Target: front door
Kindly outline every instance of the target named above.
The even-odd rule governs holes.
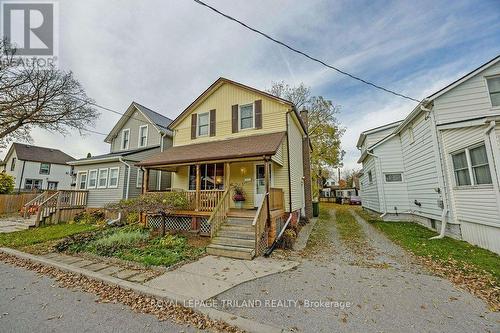
[[[58,182],[49,181],[48,184],[47,189],[50,190],[56,190],[58,185]]]
[[[255,187],[254,202],[254,206],[257,207],[261,202],[262,201],[265,194],[265,167],[262,163],[261,165],[256,165],[255,172]],[[270,177],[272,178],[271,171],[270,173]]]

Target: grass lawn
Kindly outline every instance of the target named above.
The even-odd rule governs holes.
[[[156,235],[155,233],[137,226],[127,226],[123,227],[107,229],[97,233],[91,237],[77,237],[64,243],[64,248],[59,248],[59,250],[64,250],[70,253],[89,253],[101,256],[110,257],[114,257],[125,260],[137,262],[149,266],[163,266],[168,267],[173,265],[182,261],[188,261],[197,259],[205,253],[205,249],[209,242],[209,238],[204,238],[199,236],[186,234],[169,234],[163,237]]]
[[[479,270],[483,270],[491,274],[500,285],[500,257],[494,253],[470,244],[464,241],[457,240],[447,237],[441,239],[429,240],[430,237],[436,236],[437,233],[422,226],[415,223],[401,222],[386,222],[378,221],[373,225],[386,234],[391,239],[418,256],[427,257],[444,262],[451,260],[455,261],[463,267],[471,265]]]
[[[88,224],[59,224],[55,225],[52,225],[35,228],[9,233],[0,233],[0,246],[3,247],[20,248],[53,241],[72,235],[84,232],[95,230],[98,227]]]

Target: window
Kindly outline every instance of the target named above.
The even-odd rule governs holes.
[[[96,188],[97,184],[97,169],[93,170],[90,170],[88,174],[88,188]]]
[[[486,149],[484,143],[483,145],[467,148],[463,151],[453,154],[452,157],[453,166],[455,177],[456,185],[459,186],[491,184],[492,182]]]
[[[119,168],[120,167],[114,167],[109,169],[109,185],[107,185],[111,188],[117,188],[118,186]]]
[[[414,135],[414,130],[413,125],[410,125],[408,128],[408,132],[409,140],[410,144],[413,144],[415,142]]]
[[[12,158],[10,169],[10,171],[14,171],[16,162],[16,158],[14,158],[16,157]]]
[[[50,174],[50,164],[48,163],[41,163],[40,165],[39,174],[48,175]]]
[[[140,147],[144,147],[147,145],[148,133],[148,125],[144,125],[139,127],[139,139],[138,146]]]
[[[124,150],[125,150],[129,148],[130,136],[130,129],[124,129],[122,132],[122,140],[121,149]]]
[[[254,127],[254,115],[253,104],[249,104],[245,105],[241,105],[239,111],[240,111],[240,115],[239,116],[240,122],[239,127],[240,125],[240,130],[252,128]]]
[[[368,171],[368,178],[370,185],[373,181],[372,172],[370,171]]]
[[[99,169],[98,174],[98,188],[105,188],[107,187],[107,183],[108,169]]]
[[[200,184],[201,190],[210,190],[215,189],[220,190],[224,189],[224,163],[218,163],[216,164],[206,164],[200,165],[200,177],[201,175]],[[192,164],[189,168],[189,190],[196,190],[196,166]]]
[[[385,177],[386,182],[402,182],[402,173],[387,173],[386,172]]]
[[[43,181],[39,179],[26,179],[24,188],[30,190],[38,190],[42,189],[42,185]]]
[[[479,185],[484,184],[492,184],[492,181],[488,161],[486,150],[486,147],[483,145],[469,150],[470,152],[471,165],[473,173],[474,183]]]
[[[87,188],[87,173],[85,172],[83,173],[79,173],[79,176],[78,189],[83,190]]]
[[[208,112],[204,113],[198,114],[198,136],[207,136],[209,133],[209,113]]]
[[[497,107],[500,106],[500,76],[496,76],[498,77],[489,78],[487,79],[487,83],[490,96],[491,103],[493,107]]]
[[[143,172],[139,167],[137,173],[136,187],[138,188],[142,188],[143,180]]]

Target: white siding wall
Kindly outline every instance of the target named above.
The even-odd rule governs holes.
[[[466,81],[439,97],[435,100],[433,109],[436,114],[437,122],[439,124],[480,117],[488,114],[499,113],[500,110],[492,111],[491,104],[486,83],[484,77],[493,75],[500,74],[500,62]]]
[[[385,198],[388,213],[401,213],[409,210],[409,205],[405,170],[402,153],[400,140],[399,136],[395,136],[374,149],[374,154],[378,156],[380,160],[382,178],[379,184],[383,184],[383,197],[381,201],[381,206]],[[385,182],[385,173],[403,173],[403,182]]]
[[[440,219],[442,210],[438,205],[439,194],[434,189],[439,187],[438,176],[438,166],[436,160],[432,135],[432,129],[430,123],[430,119],[425,120],[425,115],[421,114],[412,122],[414,142],[411,143],[408,126],[400,133],[404,165],[406,172],[406,180],[408,187],[408,192],[409,208],[417,214],[429,218]],[[421,205],[420,207],[414,203],[416,199]]]
[[[383,130],[367,135],[367,136],[363,144],[363,148],[369,147],[370,146],[376,143],[386,137],[394,131],[395,126],[390,128]]]
[[[303,188],[304,184],[303,179],[303,166],[302,143],[302,135],[297,123],[290,116],[289,123],[289,132],[290,156],[290,173],[292,204],[292,211],[304,208],[304,193]]]
[[[364,173],[360,179],[361,191],[362,206],[377,212],[381,212],[381,208],[379,200],[378,188],[377,186],[379,181],[377,177],[378,173],[376,165],[375,160],[372,156],[367,156],[363,162],[363,171]],[[371,171],[372,175],[372,183],[369,182],[368,172]]]

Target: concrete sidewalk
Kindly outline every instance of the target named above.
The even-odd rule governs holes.
[[[32,217],[32,219],[25,219],[21,217],[6,217],[0,219],[0,233],[7,233],[24,230],[28,229],[30,227],[35,226],[35,221]]]

